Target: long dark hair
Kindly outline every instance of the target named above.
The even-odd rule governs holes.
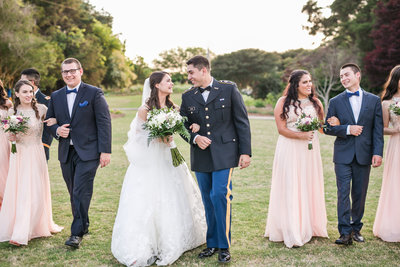
[[[18,92],[19,94],[20,89],[23,85],[27,85],[30,86],[34,91],[34,85],[33,87],[32,83],[27,80],[19,80],[16,84],[14,88],[14,92]],[[40,119],[39,113],[38,109],[36,105],[36,101],[35,97],[33,97],[31,102],[31,106],[35,113],[37,119]],[[14,93],[14,116],[17,112],[17,109],[18,107],[21,103],[20,99]]]
[[[282,95],[286,96],[284,103],[282,112],[280,116],[282,120],[287,120],[288,116],[290,105],[293,105],[295,109],[295,113],[298,114],[297,111],[298,108],[302,109],[300,106],[300,101],[298,98],[298,91],[299,83],[301,79],[304,75],[310,75],[311,76],[309,72],[305,70],[294,70],[291,74],[289,78],[289,82],[284,91]],[[312,90],[308,98],[313,104],[313,105],[316,110],[319,117],[322,117],[322,111],[320,107],[317,102],[317,97],[314,86],[312,86]]]
[[[5,89],[1,80],[0,81],[0,107],[1,109],[5,109],[8,110],[8,106],[6,105],[8,97],[7,98],[7,93]]]
[[[390,100],[398,91],[399,90],[400,70],[400,65],[397,65],[392,69],[388,78],[385,84],[384,85],[382,95],[382,101],[386,100]]]
[[[153,72],[150,76],[150,85],[151,91],[150,96],[146,103],[149,108],[149,110],[156,108],[156,109],[160,109],[161,107],[159,102],[159,98],[158,94],[159,90],[155,85],[161,83],[165,75],[169,75],[170,74],[164,71],[155,71],[157,72]],[[175,107],[175,106],[171,99],[170,100],[170,95],[167,95],[166,98],[166,103],[165,103],[168,108]]]

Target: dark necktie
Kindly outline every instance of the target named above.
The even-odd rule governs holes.
[[[77,94],[77,89],[75,88],[71,90],[68,90],[67,88],[66,93],[67,94],[73,93]]]
[[[202,94],[204,91],[210,91],[211,87],[209,86],[205,88],[200,88],[199,86],[199,90]]]
[[[359,96],[359,91],[357,91],[353,93],[351,92],[347,92],[347,96],[350,98],[352,96]]]

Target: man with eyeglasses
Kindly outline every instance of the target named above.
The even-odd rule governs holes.
[[[30,81],[34,87],[34,96],[38,103],[43,104],[44,104],[47,108],[49,103],[50,97],[49,97],[42,93],[39,87],[40,78],[40,74],[36,69],[32,68],[27,68],[29,69],[24,69],[21,73],[21,79]],[[49,160],[49,151],[53,138],[47,131],[43,131],[42,137],[42,141],[47,161]]]
[[[66,58],[61,65],[61,73],[66,86],[52,93],[46,118],[56,118],[57,124],[50,126],[51,131],[53,136],[59,140],[58,155],[63,176],[69,192],[73,216],[73,221],[71,227],[71,236],[64,244],[78,249],[84,235],[88,233],[89,223],[88,211],[93,191],[93,182],[98,166],[105,167],[110,163],[111,151],[111,120],[108,106],[101,89],[83,82],[81,80],[83,69],[80,62],[74,58]]]

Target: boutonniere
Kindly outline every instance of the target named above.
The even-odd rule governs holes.
[[[84,107],[88,105],[88,101],[85,100],[84,102],[80,103],[79,104],[80,107]]]

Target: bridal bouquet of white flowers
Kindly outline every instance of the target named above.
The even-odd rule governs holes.
[[[392,112],[396,115],[400,115],[400,102],[397,101],[389,106],[389,110],[394,111]]]
[[[149,131],[148,142],[148,146],[152,140],[158,138],[167,138],[175,133],[177,133],[189,140],[190,139],[190,135],[186,128],[185,129],[184,123],[187,119],[186,117],[182,117],[176,109],[172,108],[163,108],[159,109],[153,109],[149,111],[147,117],[147,121],[143,125],[143,129],[147,130]],[[184,158],[180,153],[176,146],[171,148],[171,152],[173,164],[176,167],[184,162]]]
[[[304,113],[302,113],[298,118],[297,122],[295,124],[297,128],[298,129],[303,132],[305,132],[319,130],[320,128],[324,128],[322,121],[320,121],[318,117],[313,117]],[[311,150],[313,149],[312,140],[309,140],[308,145],[308,149]]]

